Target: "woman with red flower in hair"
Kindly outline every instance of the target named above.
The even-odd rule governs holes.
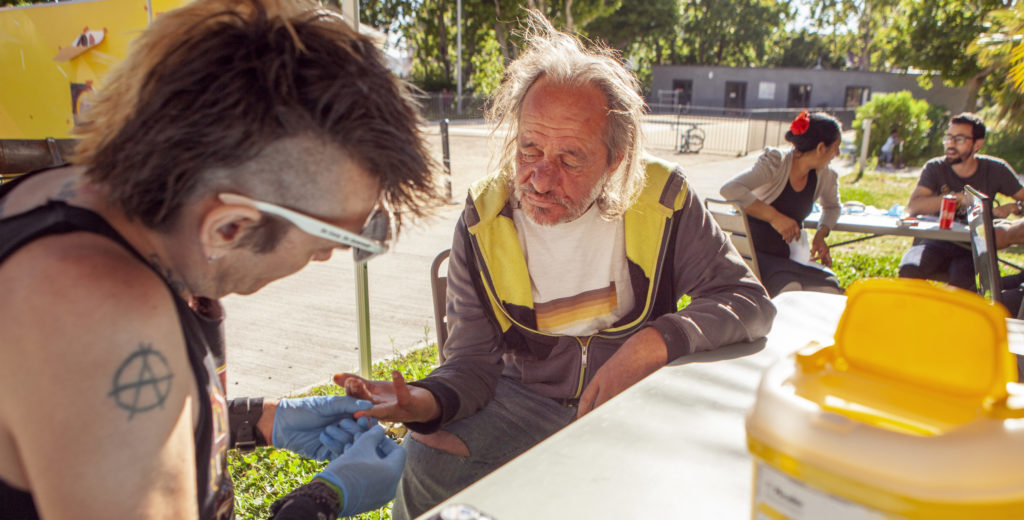
[[[801,243],[806,240],[801,223],[810,213],[815,202],[819,202],[823,213],[818,229],[810,243],[802,248],[805,252],[809,248],[809,259],[830,268],[832,262],[825,239],[840,214],[837,173],[828,166],[839,153],[841,132],[840,123],[830,115],[820,112],[808,114],[806,109],[795,118],[784,138],[794,146],[790,149],[766,148],[752,168],[738,175],[722,186],[721,195],[726,199],[739,204],[749,216],[750,229],[762,282],[772,297],[782,292],[794,290],[809,290],[827,292],[841,292],[837,279],[831,271],[791,259],[800,257]]]

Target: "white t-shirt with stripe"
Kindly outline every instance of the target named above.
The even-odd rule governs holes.
[[[513,218],[530,275],[532,292],[539,330],[543,332],[576,336],[588,336],[608,327],[632,310],[634,299],[626,260],[623,223],[621,219],[609,222],[601,218],[596,203],[579,218],[571,222],[550,226],[544,226],[534,223],[519,209],[513,210]]]

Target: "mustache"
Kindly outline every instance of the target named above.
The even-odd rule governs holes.
[[[551,194],[543,194],[538,191],[529,184],[522,184],[516,188],[517,199],[522,197],[522,196],[527,194],[532,196],[533,198],[537,198],[549,203],[553,203],[558,204],[564,207],[568,207],[568,202],[566,198]]]

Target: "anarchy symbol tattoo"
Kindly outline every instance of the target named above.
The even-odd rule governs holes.
[[[173,377],[166,359],[160,352],[153,349],[151,343],[141,343],[138,349],[134,352],[120,365],[114,377],[113,388],[109,394],[119,407],[129,411],[129,421],[135,414],[162,407],[169,394]]]

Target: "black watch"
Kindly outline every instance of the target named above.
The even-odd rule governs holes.
[[[231,400],[228,407],[231,447],[236,448],[244,452],[252,451],[256,446],[266,446],[267,442],[257,427],[257,423],[263,412],[263,398],[237,398]]]

